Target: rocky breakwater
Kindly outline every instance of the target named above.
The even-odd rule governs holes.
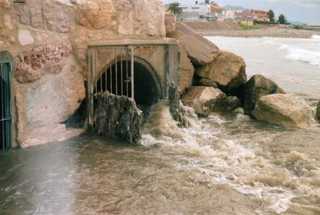
[[[313,120],[312,109],[304,100],[293,95],[288,94],[273,81],[261,75],[256,75],[247,81],[246,69],[246,65],[243,59],[235,54],[219,50],[219,48],[207,40],[196,33],[189,27],[181,23],[166,23],[170,30],[167,36],[176,38],[186,55],[181,54],[180,62],[191,62],[193,68],[181,72],[181,80],[188,80],[188,82],[180,82],[181,96],[183,103],[188,106],[193,107],[198,115],[202,116],[206,116],[212,112],[218,112],[229,113],[233,112],[249,114],[252,118],[262,121],[282,126],[286,128],[305,128],[311,125]],[[174,22],[174,19],[167,19],[167,22]],[[186,63],[182,63],[182,68],[186,67]],[[175,31],[172,30],[172,26],[175,26]]]

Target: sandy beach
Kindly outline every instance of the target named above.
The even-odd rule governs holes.
[[[258,25],[253,27],[249,29],[245,29],[238,24],[234,22],[221,22],[218,21],[214,22],[186,22],[184,23],[193,28],[194,30],[202,35],[209,36],[218,36],[241,37],[271,37],[294,38],[310,38],[316,34],[320,34],[320,31],[307,30],[290,28],[291,27],[276,25]]]

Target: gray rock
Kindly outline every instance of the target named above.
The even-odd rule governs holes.
[[[243,108],[241,107],[236,108],[234,111],[233,109],[233,113],[238,114],[245,114],[245,112]]]
[[[243,89],[240,96],[242,99],[243,105],[246,113],[249,114],[255,109],[256,102],[263,96],[273,94],[283,94],[285,93],[276,83],[269,79],[268,79],[261,75],[254,75],[243,87]]]
[[[239,99],[235,96],[225,96],[219,98],[212,103],[210,105],[210,110],[214,112],[231,112],[240,107],[241,107],[241,103]]]
[[[107,93],[105,93],[98,96],[97,100],[96,115],[96,130],[99,135],[114,138],[116,138],[129,143],[138,143],[141,138],[141,131],[142,127],[143,117],[142,111],[138,109],[134,101],[129,98],[122,96],[118,96]]]

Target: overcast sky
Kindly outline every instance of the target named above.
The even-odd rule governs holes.
[[[277,14],[284,13],[288,17],[289,21],[296,21],[303,22],[311,24],[316,24],[320,25],[320,0],[216,0],[216,2],[222,5],[229,5],[242,6],[247,8],[262,9],[268,10],[269,9],[273,9]],[[170,2],[175,2],[178,0],[162,0],[167,3]],[[193,2],[193,0],[179,0],[185,2]]]

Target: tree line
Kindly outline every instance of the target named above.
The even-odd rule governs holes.
[[[273,10],[269,10],[268,12],[268,16],[270,21],[270,23],[276,24],[274,23],[283,24],[288,24],[288,22],[286,16],[284,14],[280,14],[277,20],[276,19],[275,14]]]

